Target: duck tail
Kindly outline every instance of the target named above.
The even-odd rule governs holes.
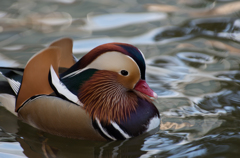
[[[17,116],[17,114],[15,111],[15,107],[16,97],[20,88],[23,73],[24,69],[22,68],[16,68],[4,67],[0,67],[0,74],[7,80],[1,80],[0,83],[0,106],[2,106],[4,107],[13,114]]]
[[[16,68],[4,67],[0,67],[0,74],[2,74],[5,78],[8,81],[0,81],[0,93],[5,93],[10,94],[15,96],[17,95],[21,85],[23,73],[24,69],[22,68]]]

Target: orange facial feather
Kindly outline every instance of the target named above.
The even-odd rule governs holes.
[[[86,110],[93,119],[97,118],[101,121],[108,123],[112,120],[116,122],[120,123],[120,120],[126,120],[126,118],[130,116],[130,113],[135,111],[137,106],[137,96],[138,96],[151,102],[150,98],[139,92],[134,92],[136,91],[126,89],[119,81],[119,74],[115,72],[105,71],[107,70],[102,70],[95,73],[90,79],[91,80],[86,81],[80,89],[79,96],[79,100],[83,103]]]

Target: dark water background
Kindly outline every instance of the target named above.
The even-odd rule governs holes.
[[[125,42],[133,44],[141,49],[147,60],[147,81],[152,89],[156,91],[159,97],[155,103],[161,114],[161,125],[159,130],[155,133],[148,134],[124,141],[102,142],[94,141],[69,139],[50,135],[35,129],[20,121],[6,110],[0,106],[0,158],[29,157],[33,158],[44,157],[64,157],[68,158],[77,157],[139,157],[143,158],[152,157],[169,157],[173,158],[186,157],[239,157],[240,153],[240,46],[240,1],[226,0],[96,0],[0,0],[0,66],[24,67],[29,58],[35,53],[42,49],[54,40],[63,37],[70,37],[74,39],[74,54],[79,58],[94,47],[100,44],[110,42]]]

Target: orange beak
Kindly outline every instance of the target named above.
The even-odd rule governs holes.
[[[149,86],[146,82],[145,80],[140,79],[136,85],[135,85],[134,89],[140,92],[156,99],[158,96]]]

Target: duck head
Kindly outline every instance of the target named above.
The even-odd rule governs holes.
[[[76,75],[77,70],[81,76],[85,76],[86,80],[82,82],[79,88],[78,95],[79,100],[83,103],[84,107],[89,114],[93,118],[97,118],[104,122],[108,122],[113,121],[120,122],[121,120],[125,120],[129,117],[131,112],[134,112],[138,104],[138,98],[143,99],[151,102],[150,97],[156,98],[157,94],[149,87],[145,80],[145,74],[146,66],[144,56],[139,49],[131,45],[123,43],[107,43],[109,44],[104,44],[97,47],[92,50],[80,59],[75,65],[62,75],[63,77]]]
[[[148,96],[156,98],[157,96],[155,92],[150,89],[145,80],[145,72],[146,68],[144,55],[142,53],[139,49],[133,46],[128,44],[118,43],[112,43],[108,44],[105,44],[98,47],[97,47],[91,51],[81,59],[80,64],[81,67],[90,68],[94,68],[102,70],[106,70],[114,72],[117,74],[118,81],[126,88],[129,90],[133,90],[134,89],[143,93],[144,94],[148,95]]]

